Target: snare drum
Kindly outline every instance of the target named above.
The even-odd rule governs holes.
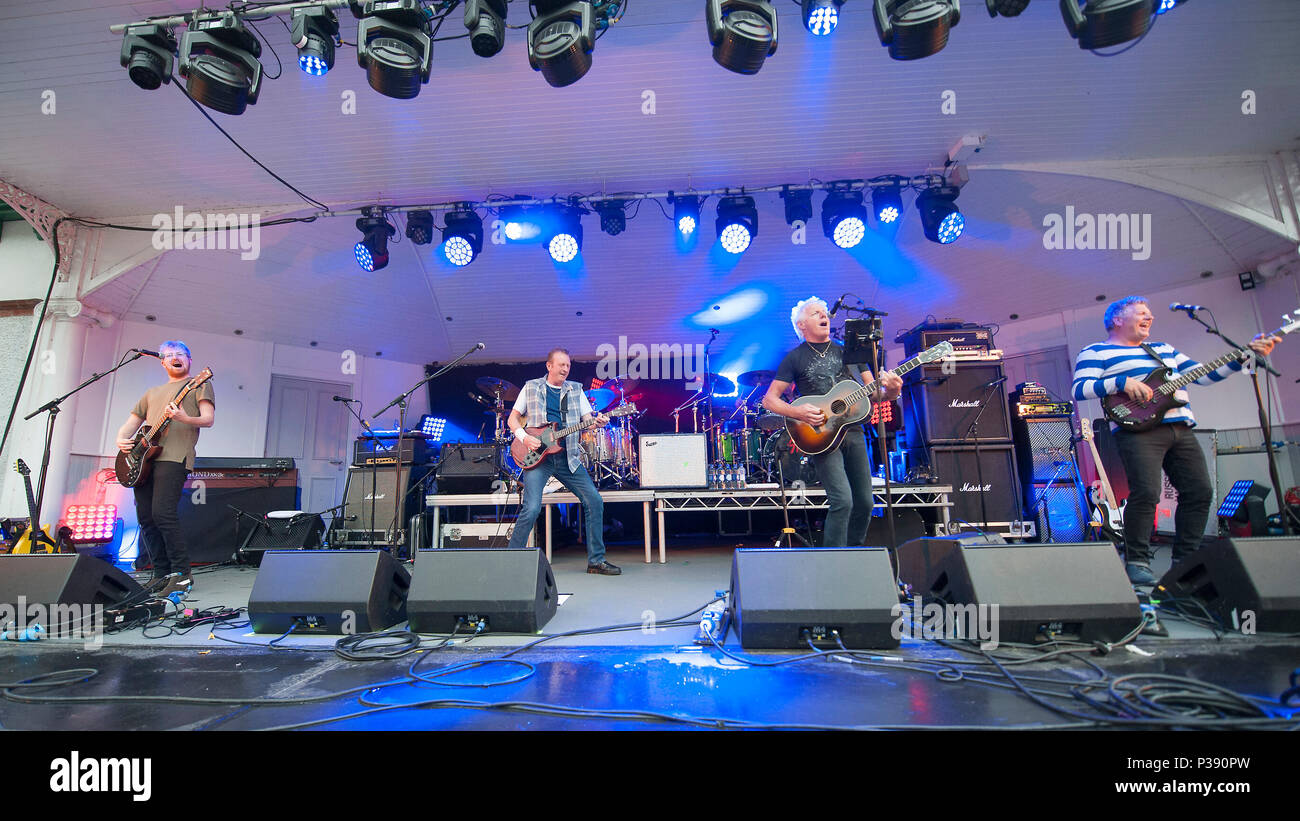
[[[580,443],[584,458],[590,463],[608,463],[615,457],[614,446],[610,431],[606,428],[592,428],[585,431],[581,434]]]

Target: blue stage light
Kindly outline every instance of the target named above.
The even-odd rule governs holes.
[[[921,218],[925,236],[933,242],[944,244],[952,243],[962,235],[964,228],[964,219],[955,203],[961,189],[951,186],[936,186],[923,191],[917,198],[917,207]]]
[[[389,261],[387,239],[395,235],[396,229],[386,221],[385,217],[368,214],[356,220],[356,226],[363,234],[363,239],[355,244],[354,253],[359,266],[368,273],[385,268]]]
[[[743,253],[749,246],[757,233],[757,214],[753,198],[746,196],[723,197],[718,206],[716,224],[719,240],[724,250],[733,254]]]
[[[804,24],[809,32],[818,36],[828,36],[834,32],[838,24],[838,10],[845,0],[802,0],[802,13]]]
[[[482,219],[471,209],[464,207],[447,213],[443,237],[442,251],[446,259],[455,266],[462,267],[472,262],[481,251],[483,239]]]
[[[857,246],[865,235],[867,214],[861,191],[845,190],[831,190],[827,195],[822,208],[823,229],[826,236],[831,239],[838,247],[846,249]]]

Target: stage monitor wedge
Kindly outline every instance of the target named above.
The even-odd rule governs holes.
[[[468,635],[474,632],[473,624],[482,618],[488,631],[502,633],[537,633],[555,614],[559,601],[553,572],[544,552],[534,549],[484,548],[480,549],[440,549],[421,551],[417,556],[415,576],[408,606],[410,628],[413,632],[448,634],[459,628],[459,632]]]
[[[248,603],[249,618],[255,633],[331,634],[336,635],[376,632],[406,620],[406,601],[410,586],[410,575],[402,564],[385,551],[353,550],[271,550],[265,552]]]
[[[102,606],[107,610],[122,602],[139,603],[145,598],[140,585],[128,574],[103,560],[82,554],[0,555],[0,621],[32,622],[32,606],[38,606],[46,615],[44,627],[48,635],[80,634],[89,626],[71,612],[64,612],[60,606],[73,605]],[[18,613],[20,603],[26,611],[25,616]],[[9,625],[0,623],[0,630]]]
[[[832,631],[836,632],[846,648],[898,648],[901,635],[894,630],[899,596],[887,549],[883,548],[743,548],[735,550],[731,576],[731,619],[743,649],[809,649],[808,637],[818,644],[836,646]]]
[[[1288,633],[1300,632],[1300,538],[1293,537],[1226,538],[1209,543],[1173,567],[1160,580],[1152,595],[1159,599],[1193,599],[1202,603],[1225,630]]]

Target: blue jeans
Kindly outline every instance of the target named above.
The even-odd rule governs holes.
[[[850,547],[863,545],[866,540],[873,507],[873,488],[862,425],[854,425],[847,431],[839,447],[829,453],[813,456],[818,478],[826,491],[829,509],[824,524],[823,547]]]
[[[580,499],[585,516],[586,542],[589,566],[601,564],[605,559],[605,547],[603,539],[603,501],[585,467],[579,465],[577,472],[569,469],[565,451],[547,456],[534,468],[522,472],[523,502],[508,547],[513,548],[523,548],[541,510],[543,489],[552,474],[570,491]]]

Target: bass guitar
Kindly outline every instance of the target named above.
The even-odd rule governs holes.
[[[124,487],[134,487],[147,479],[151,472],[152,462],[162,451],[162,441],[169,427],[171,419],[165,418],[154,428],[147,424],[142,425],[133,437],[132,446],[128,451],[118,451],[115,462],[115,472],[118,482]],[[212,378],[212,370],[205,367],[200,373],[190,380],[171,401],[178,405],[191,392]]]
[[[43,528],[38,524],[39,520],[30,477],[31,470],[22,459],[17,459],[15,469],[23,478],[29,515],[29,525],[14,544],[11,553],[16,554],[48,553],[63,552],[61,546],[52,537],[48,526]]]
[[[524,428],[525,432],[541,441],[540,446],[535,449],[530,448],[520,439],[513,440],[511,444],[511,455],[517,465],[523,469],[535,468],[547,455],[560,452],[561,448],[560,440],[573,433],[595,426],[594,421],[590,423],[580,422],[564,428],[559,428],[557,423],[549,423],[543,426]],[[636,413],[637,409],[633,402],[618,407],[606,413],[607,417],[614,418]]]
[[[1140,432],[1155,428],[1169,411],[1187,405],[1189,400],[1178,394],[1183,388],[1210,373],[1250,352],[1249,346],[1243,346],[1177,376],[1167,367],[1156,368],[1142,381],[1154,391],[1152,397],[1144,402],[1132,399],[1122,392],[1105,396],[1101,401],[1106,417],[1125,431]],[[1268,335],[1281,337],[1300,328],[1300,311],[1294,320],[1289,314],[1282,316],[1286,323]]]
[[[822,411],[826,421],[817,427],[789,417],[784,421],[791,438],[801,451],[810,455],[820,454],[838,447],[848,427],[867,418],[872,408],[871,398],[878,389],[878,378],[863,386],[853,380],[844,380],[838,383],[826,394],[803,396],[790,403],[794,407],[814,406]],[[945,340],[897,366],[892,372],[900,376],[924,364],[946,358],[953,353],[953,345]]]
[[[1088,443],[1098,475],[1098,485],[1092,499],[1094,505],[1092,525],[1099,528],[1104,536],[1112,542],[1123,541],[1123,519],[1126,503],[1118,505],[1095,443],[1091,420],[1080,417],[1081,437]]]

